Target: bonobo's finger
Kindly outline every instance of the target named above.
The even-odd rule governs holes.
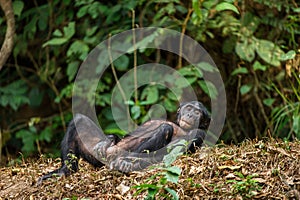
[[[123,160],[121,164],[120,169],[121,171],[127,173],[132,171],[132,163],[130,163],[127,161]]]
[[[111,170],[115,170],[115,167],[116,161],[112,161],[109,166],[110,171]]]

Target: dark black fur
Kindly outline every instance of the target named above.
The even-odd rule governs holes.
[[[205,131],[208,127],[210,120],[209,114],[204,106],[200,102],[192,101],[180,105],[177,114],[177,120],[176,124],[160,120],[156,120],[147,122],[136,130],[126,136],[121,141],[116,135],[107,135],[105,139],[101,136],[101,132],[97,125],[84,115],[77,114],[70,123],[61,144],[62,166],[58,169],[51,172],[45,175],[38,180],[39,185],[44,180],[49,178],[55,175],[59,176],[68,175],[78,170],[78,159],[82,158],[94,166],[99,167],[103,166],[104,164],[100,162],[101,158],[99,157],[104,157],[108,160],[108,164],[112,169],[116,169],[124,172],[131,171],[135,169],[139,169],[152,163],[148,163],[147,159],[143,162],[138,163],[139,166],[133,166],[127,160],[126,155],[119,157],[113,153],[109,153],[105,152],[109,149],[115,150],[121,148],[128,152],[133,152],[129,155],[129,160],[135,159],[134,157],[135,153],[140,153],[145,151],[152,152],[159,150],[171,142],[174,142],[180,139],[193,139],[193,142],[188,149],[192,152],[195,152],[195,148],[202,145],[205,135]],[[190,127],[180,127],[180,124],[187,125],[179,121],[183,119],[186,121],[196,123]],[[101,156],[94,152],[97,148]]]

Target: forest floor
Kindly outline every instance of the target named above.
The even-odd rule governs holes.
[[[180,199],[300,199],[300,141],[292,142],[273,141],[247,141],[237,146],[233,145],[221,145],[211,148],[207,148],[198,151],[192,155],[184,155],[177,159],[173,164],[181,168],[181,172],[178,183],[172,183],[171,179],[160,176],[153,177],[154,174],[158,174],[164,170],[156,168],[147,170],[140,172],[133,172],[128,174],[124,174],[114,171],[110,171],[104,167],[96,169],[92,167],[84,161],[80,162],[80,171],[66,178],[55,178],[45,181],[39,186],[36,185],[37,179],[43,174],[59,167],[60,165],[59,159],[41,158],[37,160],[26,160],[22,165],[0,168],[0,200],[5,199],[121,199],[144,199],[147,195],[149,190],[151,195],[156,189],[158,190],[157,199],[173,199],[177,194]],[[133,187],[139,185],[146,190],[136,195],[138,189]],[[171,191],[176,191],[175,195]]]

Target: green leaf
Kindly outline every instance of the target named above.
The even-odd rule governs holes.
[[[129,65],[129,57],[125,55],[120,56],[118,59],[117,59],[114,61],[114,65],[116,68],[117,69],[120,71],[126,71],[128,69]]]
[[[184,144],[183,146],[180,142],[175,145],[181,145],[179,146],[175,146],[175,147],[171,149],[171,152],[164,156],[163,161],[165,165],[165,166],[169,167],[177,158],[179,156],[183,154],[183,152]],[[184,139],[183,141],[185,141]]]
[[[75,22],[69,22],[69,24],[65,27],[63,28],[64,36],[65,37],[69,39],[75,34]]]
[[[141,111],[140,106],[134,105],[131,109],[132,118],[134,119],[138,119],[140,117]]]
[[[143,39],[136,43],[135,48],[138,49],[139,49],[139,51],[143,53],[146,49],[145,47],[146,47],[155,40],[160,33],[158,31],[154,31],[153,33],[143,38]],[[133,52],[134,48],[134,46],[130,48],[126,51],[129,52]],[[161,34],[163,34],[162,32]]]
[[[256,51],[261,58],[266,62],[274,66],[279,66],[280,64],[280,59],[279,59],[284,53],[279,47],[272,42],[267,40],[264,40],[260,39],[262,40],[257,40]]]
[[[53,134],[52,133],[52,128],[49,126],[47,127],[41,132],[39,136],[39,140],[42,141],[50,142]]]
[[[201,62],[198,64],[195,65],[201,69],[202,72],[202,70],[205,71],[212,72],[216,71],[215,67],[210,64],[210,63],[205,62]]]
[[[265,71],[267,68],[267,66],[263,65],[258,61],[255,61],[253,65],[253,69],[256,71],[257,70]]]
[[[263,100],[263,102],[266,106],[271,107],[272,105],[275,101],[275,99],[273,98],[267,98]]]
[[[25,129],[18,131],[16,134],[16,138],[18,138],[22,139],[23,146],[22,149],[23,152],[28,153],[35,151],[35,140],[37,139],[37,135],[34,133],[27,130],[23,130]]]
[[[198,83],[202,90],[212,99],[216,99],[216,98],[218,94],[218,92],[216,88],[213,83],[209,82],[211,81],[205,81],[202,80],[198,81]]]
[[[296,134],[297,138],[300,138],[300,117],[299,113],[297,113],[293,115],[293,130]]]
[[[28,96],[29,98],[30,106],[35,107],[37,107],[41,105],[44,95],[44,91],[40,91],[39,88],[35,87],[31,89]]]
[[[183,67],[177,71],[183,76],[189,76],[202,78],[203,76],[202,71],[198,68],[194,66],[190,65]],[[208,71],[207,69],[206,71]]]
[[[231,75],[244,74],[248,74],[249,73],[247,69],[248,68],[242,67],[235,69],[231,74]]]
[[[167,171],[177,175],[179,176],[181,173],[181,168],[180,168],[176,166],[172,166],[165,169],[167,170]]]
[[[223,3],[218,4],[215,9],[218,11],[230,10],[238,14],[239,14],[239,12],[237,8],[233,5],[229,3],[225,2],[221,2]]]
[[[63,28],[63,37],[58,37],[51,39],[42,45],[42,47],[44,47],[50,45],[61,45],[65,43],[70,40],[70,39],[75,33],[75,22],[70,22],[67,26]],[[59,31],[54,31],[55,35],[60,35]]]
[[[143,104],[146,105],[152,104],[157,102],[159,98],[159,92],[157,87],[155,86],[149,86],[145,88],[142,93],[141,96],[142,99],[145,99],[146,96],[146,102],[145,100]]]
[[[56,29],[53,33],[54,36],[58,37],[62,37],[63,35],[63,33],[58,29]]]
[[[166,187],[167,188],[164,188],[167,192],[171,194],[173,197],[172,199],[177,200],[179,200],[178,193],[177,195],[176,191],[170,188]]]
[[[285,55],[284,53],[280,58],[281,61],[291,60],[291,59],[295,58],[296,54],[297,53],[293,50],[288,51]]]
[[[177,97],[173,92],[169,91],[167,93],[167,97],[172,100],[174,101],[178,101],[178,98]]]
[[[67,71],[68,81],[71,82],[74,78],[77,73],[78,68],[80,63],[77,61],[73,61],[69,63],[68,62]]]
[[[179,175],[169,172],[166,172],[165,176],[168,181],[176,184],[177,183],[179,179]]]
[[[89,52],[89,46],[83,42],[79,40],[77,40],[73,42],[69,48],[67,52],[67,56],[70,57],[71,55],[75,55],[75,57],[79,57],[79,59],[83,61],[87,56]]]
[[[196,82],[198,78],[196,77],[188,77],[186,78],[189,84],[191,85]]]
[[[172,112],[176,111],[177,109],[177,107],[174,101],[170,101],[172,100],[166,98],[165,100],[164,98],[163,104],[167,111]]]
[[[248,93],[248,91],[249,93],[252,88],[252,85],[250,84],[244,84],[246,85],[242,85],[240,89],[241,94],[243,95]]]
[[[55,38],[51,39],[42,45],[42,47],[45,47],[49,45],[61,45],[65,43],[70,39],[67,38]]]
[[[250,45],[246,40],[243,42],[237,42],[236,45],[235,50],[238,56],[243,60],[250,62],[252,62],[255,57],[255,45],[254,43],[250,43]]]
[[[21,14],[24,7],[24,3],[21,1],[13,1],[12,5],[13,7],[14,14],[19,17],[20,17]]]

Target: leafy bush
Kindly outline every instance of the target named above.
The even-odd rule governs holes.
[[[299,103],[299,78],[299,63],[293,65],[294,74],[292,79],[288,76],[289,72],[287,63],[293,60],[297,63],[299,44],[300,4],[294,1],[252,0],[253,1],[213,0],[170,1],[144,0],[137,1],[133,0],[101,2],[95,0],[57,1],[37,2],[13,0],[16,23],[15,47],[12,55],[1,72],[0,99],[2,132],[11,134],[9,142],[5,139],[2,145],[8,149],[12,148],[11,144],[20,144],[13,147],[26,152],[36,152],[39,143],[41,150],[56,138],[59,142],[59,138],[52,136],[58,132],[63,133],[70,118],[70,113],[73,82],[80,64],[96,45],[110,36],[132,28],[133,23],[140,27],[156,26],[174,29],[190,36],[198,41],[210,54],[218,66],[226,85],[228,102],[228,116],[222,139],[226,142],[240,142],[245,138],[264,137],[269,133],[277,137],[290,139],[299,137]],[[138,64],[157,62],[172,66],[188,80],[195,90],[200,100],[209,104],[209,98],[215,98],[218,90],[213,84],[203,81],[202,73],[193,71],[187,62],[170,53],[148,49],[137,53]],[[149,119],[148,113],[153,103],[163,105],[171,116],[175,116],[176,100],[170,91],[155,85],[139,88],[138,97],[129,102],[131,115],[138,124]],[[98,85],[96,97],[96,110],[106,133],[125,134],[116,125],[112,117],[110,105],[111,90],[117,81],[110,68],[103,74],[103,78]],[[134,66],[134,55],[125,55],[114,62],[117,77],[121,77],[125,72]],[[36,123],[32,126],[28,126],[31,118],[41,118],[42,123]],[[145,39],[145,43],[155,39],[155,34]],[[53,116],[60,121],[54,126],[52,122]],[[1,16],[0,24],[4,25],[5,18]],[[40,133],[44,130],[52,130],[45,133]],[[209,69],[209,65],[202,68]]]

